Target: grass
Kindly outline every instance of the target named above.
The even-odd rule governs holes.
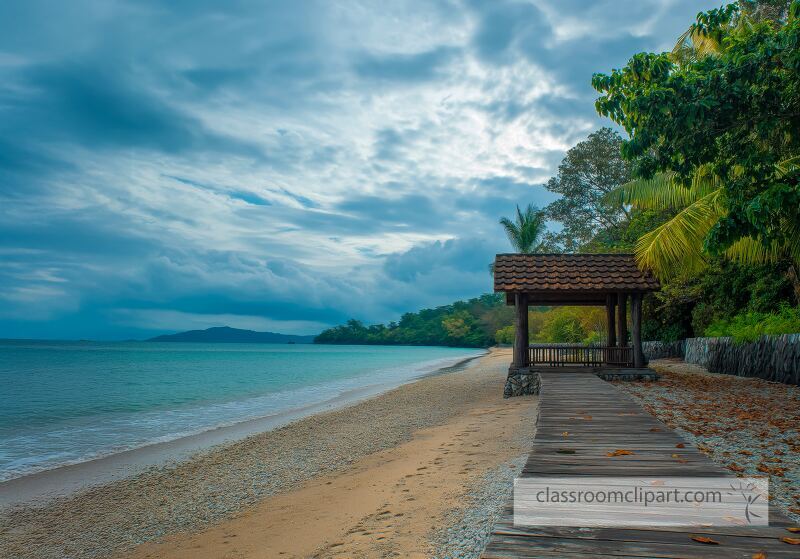
[[[764,335],[775,335],[791,333],[800,333],[800,307],[792,307],[784,304],[776,313],[769,313],[749,312],[736,315],[730,319],[722,319],[715,321],[706,328],[704,335],[710,337],[717,337],[730,336],[737,342],[743,342],[754,341]]]

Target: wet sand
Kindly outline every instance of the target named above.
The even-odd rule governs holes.
[[[466,506],[465,495],[487,475],[512,463],[525,453],[535,428],[536,398],[502,399],[502,386],[510,356],[508,350],[497,350],[458,371],[425,378],[345,408],[311,416],[274,430],[207,451],[178,464],[153,468],[132,478],[119,480],[38,506],[15,507],[0,514],[0,555],[24,558],[63,557],[308,557],[428,557],[437,555],[433,539],[460,515],[453,513]],[[508,494],[498,496],[497,503],[504,501]]]

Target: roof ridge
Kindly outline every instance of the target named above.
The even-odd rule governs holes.
[[[633,254],[629,253],[504,253],[496,255],[494,273],[494,291],[519,292],[575,293],[581,291],[594,293],[624,291],[652,291],[660,288],[659,282],[650,271],[640,269]]]
[[[634,256],[634,253],[561,253],[550,252],[546,253],[496,253],[496,256]]]

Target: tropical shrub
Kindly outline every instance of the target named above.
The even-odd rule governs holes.
[[[516,330],[514,325],[510,325],[496,331],[495,336],[495,341],[499,344],[514,344],[515,334]]]
[[[721,319],[714,322],[705,329],[704,336],[713,337],[731,336],[736,342],[754,341],[764,335],[774,335],[792,333],[800,333],[800,307],[792,307],[784,305],[775,313],[749,312],[738,314],[729,319]]]

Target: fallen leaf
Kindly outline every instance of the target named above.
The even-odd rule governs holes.
[[[787,531],[794,533],[800,533],[800,527],[791,527],[787,528]]]
[[[624,449],[618,449],[614,451],[606,454],[610,457],[627,455],[632,455],[635,453],[631,451]]]
[[[767,557],[766,553],[762,552],[761,552],[751,555],[752,559],[767,559]]]
[[[800,538],[783,537],[781,540],[782,542],[793,545],[800,545]]]
[[[692,536],[691,539],[699,543],[701,543],[711,545],[719,545],[719,542],[708,537],[704,536]]]
[[[562,437],[566,437],[569,436],[569,432],[567,431],[563,432],[562,433]]]
[[[737,472],[743,472],[744,468],[735,463],[732,463],[726,467],[731,470]]]
[[[648,430],[651,432],[657,432],[661,431],[660,428],[656,427],[654,427]]]
[[[683,443],[678,443],[677,445],[676,443],[676,448],[685,448],[685,444]]]

